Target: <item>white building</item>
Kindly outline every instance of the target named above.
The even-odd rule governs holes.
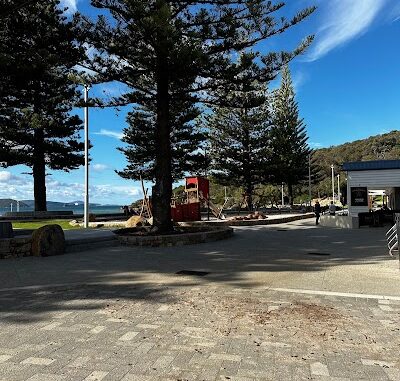
[[[352,162],[343,163],[342,170],[347,173],[347,202],[349,211],[348,216],[337,216],[330,218],[327,216],[320,220],[323,225],[349,228],[359,228],[359,213],[368,213],[374,207],[371,203],[372,196],[379,195],[383,195],[389,209],[394,210],[400,210],[400,160],[380,160],[378,161]]]

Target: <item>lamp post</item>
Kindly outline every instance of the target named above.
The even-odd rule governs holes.
[[[332,200],[334,204],[335,202],[335,188],[334,171],[334,166],[332,163],[331,167],[332,177]]]
[[[308,167],[309,173],[309,206],[311,209],[312,200],[311,183],[311,152],[309,155]]]
[[[89,228],[89,122],[88,103],[87,105],[88,99],[88,95],[90,87],[89,85],[84,85],[84,105],[85,103],[84,110],[84,140],[85,162],[85,180],[84,189],[85,193],[84,198],[84,228]]]

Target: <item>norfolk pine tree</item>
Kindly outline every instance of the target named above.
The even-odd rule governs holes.
[[[0,81],[0,158],[10,166],[22,164],[32,168],[34,187],[35,211],[47,211],[46,198],[46,168],[66,171],[77,168],[83,163],[83,144],[78,142],[80,138],[78,134],[81,127],[81,120],[75,115],[69,114],[79,99],[79,94],[69,78],[73,68],[83,57],[81,50],[75,46],[72,22],[67,21],[59,7],[59,1],[51,0],[44,2],[32,2],[16,7],[14,12],[9,11],[1,20],[0,34],[1,66],[2,71]],[[12,8],[12,2],[2,0],[2,5]]]
[[[237,53],[243,52],[270,37],[280,33],[303,20],[313,12],[313,7],[303,10],[289,20],[280,17],[277,22],[273,15],[286,4],[262,0],[211,0],[207,1],[179,0],[92,0],[93,7],[110,11],[112,21],[102,15],[94,25],[88,18],[82,20],[82,39],[97,50],[97,54],[86,65],[108,81],[119,81],[129,86],[131,90],[112,104],[137,104],[147,113],[149,103],[153,105],[156,118],[153,122],[153,129],[148,132],[148,141],[154,141],[154,173],[155,183],[152,196],[154,225],[160,232],[172,229],[170,205],[172,192],[173,154],[172,130],[174,121],[173,105],[177,102],[216,104],[220,103],[219,90],[228,89],[244,68],[232,58]],[[257,77],[264,80],[280,69],[282,65],[304,50],[310,42],[310,37],[291,53],[256,53],[259,63]]]
[[[172,177],[174,181],[178,181],[184,177],[186,173],[201,173],[205,168],[205,161],[204,154],[199,149],[203,144],[206,138],[205,130],[200,128],[198,119],[201,114],[200,108],[195,105],[190,98],[182,100],[177,99],[171,106],[170,110],[171,152],[171,165]],[[156,138],[155,134],[156,118],[157,118],[156,107],[152,99],[148,99],[144,106],[136,106],[127,116],[128,127],[124,129],[124,136],[122,140],[128,145],[119,149],[126,157],[128,164],[124,170],[117,172],[120,176],[129,179],[137,179],[141,178],[154,182],[155,176]],[[181,83],[182,91],[192,83]],[[155,90],[154,83],[152,89]]]
[[[273,175],[275,184],[279,184],[283,182],[287,184],[290,204],[293,204],[293,186],[298,184],[306,179],[308,175],[309,156],[312,152],[308,144],[308,137],[306,131],[306,127],[303,119],[300,119],[299,114],[298,104],[295,99],[295,94],[290,73],[288,66],[285,66],[282,71],[282,78],[280,88],[276,90],[273,99],[273,112],[272,125],[270,133],[270,147],[271,151],[270,170]]]
[[[253,210],[253,199],[255,187],[263,182],[263,176],[266,171],[267,160],[269,156],[268,150],[269,128],[271,123],[266,84],[253,80],[255,65],[251,54],[246,54],[240,58],[247,61],[250,68],[241,74],[241,81],[235,90],[231,90],[224,98],[224,107],[214,107],[211,115],[206,118],[210,137],[213,174],[220,184],[233,186],[244,189],[249,209]]]

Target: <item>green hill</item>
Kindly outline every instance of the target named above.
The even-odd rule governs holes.
[[[358,161],[383,160],[400,159],[400,131],[392,131],[392,132],[380,135],[372,136],[368,138],[351,142],[336,146],[316,150],[314,156],[317,160],[323,171],[327,176],[330,176],[330,168],[331,164],[334,164],[336,168],[345,162]]]
[[[0,199],[0,208],[10,208],[10,205],[13,204],[13,209],[14,207],[16,211],[17,204],[17,201],[13,199]],[[25,202],[20,201],[19,205],[22,209],[22,207],[26,207],[29,206],[24,203]]]
[[[318,195],[322,197],[327,196],[331,196],[331,165],[335,165],[335,174],[341,173],[340,179],[342,195],[346,193],[346,182],[344,174],[341,171],[341,167],[344,162],[382,160],[387,160],[400,159],[400,131],[393,131],[389,133],[378,135],[332,147],[319,149],[315,151],[314,156],[321,170],[322,180],[313,186],[313,194],[315,198]],[[304,187],[301,193],[305,193]]]

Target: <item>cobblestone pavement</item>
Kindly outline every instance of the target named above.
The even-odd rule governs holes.
[[[202,278],[182,276],[182,285],[168,286],[164,284],[140,285],[126,284],[28,288],[0,291],[0,381],[83,381],[234,380],[241,381],[260,380],[400,380],[400,300],[346,297],[280,292],[264,287],[242,288],[220,284],[209,284]]]

